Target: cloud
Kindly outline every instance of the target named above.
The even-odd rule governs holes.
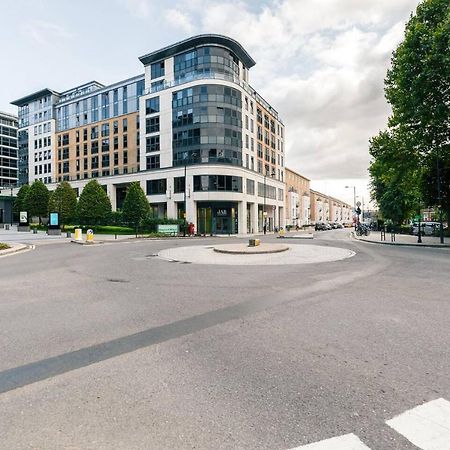
[[[142,19],[146,19],[150,17],[153,10],[154,2],[151,0],[118,0],[121,5],[126,7],[131,14],[136,17]]]
[[[188,34],[192,33],[194,29],[194,25],[192,23],[190,18],[187,14],[183,14],[182,12],[177,9],[168,9],[164,11],[164,17],[167,23],[172,27],[178,30],[180,30]]]
[[[227,2],[194,0],[183,4],[183,21],[195,26],[196,32],[209,32],[225,34],[241,42],[258,63],[250,72],[251,83],[279,112],[287,127],[287,165],[313,179],[367,178],[367,167],[369,162],[368,139],[385,126],[390,110],[384,98],[383,82],[392,52],[402,38],[405,23],[419,0],[379,0],[375,2],[356,0],[284,0],[261,3],[259,8],[251,9],[248,2],[236,0]]]
[[[26,36],[39,45],[45,45],[58,43],[61,39],[65,40],[74,37],[74,35],[62,26],[53,23],[35,20],[26,22],[21,27],[21,32]]]

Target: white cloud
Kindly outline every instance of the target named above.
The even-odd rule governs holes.
[[[126,7],[131,14],[136,17],[142,19],[146,19],[150,17],[153,10],[153,4],[152,0],[119,0],[119,3]]]
[[[168,9],[164,11],[164,15],[165,19],[169,25],[178,30],[181,30],[186,33],[189,34],[193,32],[194,28],[189,16],[183,13],[177,9]]]
[[[57,44],[62,38],[63,40],[72,38],[74,35],[62,26],[52,23],[43,21],[33,20],[24,23],[21,27],[21,32],[31,39],[36,43],[40,45]]]

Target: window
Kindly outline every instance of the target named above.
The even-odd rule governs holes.
[[[125,151],[123,153],[123,163],[124,165],[128,163],[128,153],[129,152]]]
[[[62,159],[69,159],[69,148],[63,148],[63,152]]]
[[[200,175],[198,176],[194,176],[194,191],[221,191],[242,192],[242,177],[219,175]]]
[[[109,136],[109,124],[107,123],[103,124],[102,123],[102,128],[101,133],[102,137]]]
[[[174,180],[174,193],[184,193],[185,189],[185,177],[175,177]]]
[[[113,141],[113,149],[116,150],[118,149],[118,136],[114,136]]]
[[[255,184],[254,180],[248,179],[247,178],[246,184],[247,190],[247,194],[252,195],[256,194],[255,193]]]
[[[76,142],[78,143],[80,140],[80,132],[78,129],[76,132]]]
[[[160,168],[160,155],[154,155],[152,156],[147,156],[146,159],[146,169],[148,170]]]
[[[159,97],[152,97],[154,98],[147,99],[146,102],[146,115],[155,113],[160,112],[160,106]]]
[[[108,152],[110,148],[110,143],[109,139],[102,139],[102,152]]]
[[[123,133],[124,131],[124,133],[128,131],[128,122],[127,118],[124,118],[122,121]]]
[[[98,153],[99,147],[98,141],[93,141],[91,144],[91,153],[94,154]]]
[[[64,134],[62,137],[62,143],[63,147],[65,145],[69,145],[69,134]]]
[[[119,156],[118,152],[115,152],[114,155],[114,166],[117,166],[119,163]]]
[[[128,140],[127,135],[123,135],[123,148],[127,148],[128,144]]]
[[[160,136],[158,135],[154,136],[148,137],[146,139],[146,152],[152,152],[159,151],[160,149]]]
[[[91,140],[93,139],[97,139],[98,137],[98,127],[96,126],[92,127],[91,128]]]
[[[99,165],[99,160],[98,156],[93,156],[91,159],[91,169],[98,169]]]
[[[88,132],[87,128],[86,128],[84,129],[83,130],[83,141],[86,141],[87,140]]]
[[[165,70],[164,61],[159,61],[161,62],[158,62],[151,64],[151,79],[153,79],[161,77],[165,75]]]
[[[102,156],[102,167],[109,167],[110,161],[110,159],[109,154],[105,154],[103,155]]]
[[[160,117],[158,116],[153,116],[155,117],[147,118],[146,121],[146,133],[148,134],[161,131],[160,130]]]
[[[167,180],[165,179],[158,179],[154,180],[147,180],[147,195],[156,195],[165,194],[167,189]]]
[[[113,123],[113,134],[118,134],[118,122],[116,119]]]

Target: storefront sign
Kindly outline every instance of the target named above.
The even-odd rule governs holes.
[[[220,208],[222,209],[217,209],[216,214],[217,217],[225,217],[229,216],[229,212],[227,208]]]
[[[167,224],[161,225],[161,224],[157,226],[157,232],[163,234],[173,235],[177,235],[179,230],[178,225],[176,224]]]

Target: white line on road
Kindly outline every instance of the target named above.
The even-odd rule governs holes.
[[[348,434],[336,437],[335,437],[318,442],[301,446],[290,450],[371,450],[365,444],[361,442],[357,436],[353,434]]]
[[[411,443],[424,450],[450,450],[450,402],[442,398],[431,401],[407,411],[386,422],[393,429],[408,439]]]

